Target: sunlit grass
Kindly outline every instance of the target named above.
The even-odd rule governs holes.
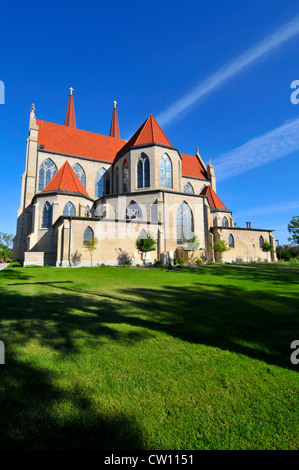
[[[270,265],[206,266],[194,270],[182,269],[178,271],[112,268],[87,268],[67,269],[45,268],[12,268],[0,272],[1,339],[6,345],[6,365],[0,367],[1,428],[0,448],[52,448],[65,449],[88,448],[112,450],[131,449],[296,449],[298,445],[298,367],[290,363],[290,345],[298,331],[298,265]]]

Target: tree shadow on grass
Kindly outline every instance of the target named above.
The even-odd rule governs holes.
[[[35,340],[65,357],[79,355],[82,349],[77,339],[88,336],[90,342],[94,338],[97,349],[106,339],[128,345],[145,340],[159,332],[193,343],[202,344],[242,354],[268,363],[295,370],[290,361],[290,345],[298,329],[298,296],[295,292],[278,296],[271,292],[257,290],[245,291],[240,286],[220,285],[197,282],[201,278],[196,276],[196,282],[185,287],[168,285],[155,288],[140,288],[134,287],[114,293],[82,292],[73,282],[31,282],[18,278],[19,284],[25,295],[3,288],[0,299],[1,322],[0,339],[5,342],[7,362],[1,369],[1,414],[0,447],[13,449],[34,448],[80,449],[84,448],[109,450],[142,449],[144,444],[142,434],[135,420],[125,415],[108,416],[100,412],[80,388],[72,386],[69,391],[54,385],[55,379],[48,370],[24,362],[18,352],[20,348]],[[68,403],[77,411],[66,417],[53,412],[56,404]],[[32,284],[44,289],[30,295],[26,287],[32,288]],[[132,328],[123,329],[116,327],[124,324]]]
[[[53,378],[49,372],[20,362],[16,356],[10,354],[6,365],[1,367],[1,382],[0,393],[1,411],[0,450],[43,450],[47,449],[68,450],[84,449],[97,450],[121,450],[134,449],[138,450],[143,448],[142,434],[135,420],[124,415],[108,416],[100,413],[79,387],[66,391],[53,386]],[[59,406],[64,407],[68,406],[72,410],[67,415],[65,413],[53,412]]]
[[[299,265],[290,265],[284,266],[283,264],[263,263],[252,264],[228,265],[223,264],[219,265],[212,265],[202,266],[198,268],[189,269],[183,268],[181,272],[192,274],[208,274],[212,276],[219,276],[235,280],[240,279],[245,281],[268,282],[274,285],[276,284],[288,286],[294,284],[299,285]]]

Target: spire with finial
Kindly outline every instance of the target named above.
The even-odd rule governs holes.
[[[113,105],[114,104],[112,117],[110,131],[110,135],[111,137],[120,138],[120,134],[119,127],[117,111],[116,104],[118,103],[115,101],[113,101]]]
[[[29,127],[31,128],[35,126],[36,124],[35,107],[34,103],[33,102],[30,108],[30,120]]]
[[[74,105],[73,92],[74,88],[70,87],[70,91],[68,103],[67,111],[64,125],[69,127],[76,128],[76,123]]]

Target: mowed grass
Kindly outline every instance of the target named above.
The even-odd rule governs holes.
[[[102,449],[106,450],[161,449],[298,449],[298,367],[290,362],[290,343],[299,337],[298,325],[299,265],[262,264],[237,266],[214,265],[174,272],[165,269],[83,268],[72,269],[42,268],[11,268],[0,272],[0,338],[6,346],[6,364],[0,367],[0,388],[1,410],[0,449]]]

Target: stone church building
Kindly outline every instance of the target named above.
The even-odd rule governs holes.
[[[149,116],[130,139],[126,141],[120,138],[117,110],[115,101],[109,136],[77,129],[75,115],[73,93],[71,87],[64,126],[35,118],[35,105],[31,107],[25,169],[22,179],[21,199],[17,222],[17,231],[14,241],[13,260],[20,260],[25,265],[90,266],[90,255],[84,245],[85,241],[97,237],[98,244],[93,256],[93,265],[105,264],[118,265],[128,256],[135,265],[158,260],[169,263],[177,256],[187,260],[190,255],[188,242],[195,234],[198,238],[200,248],[196,254],[204,259],[225,262],[237,260],[275,260],[275,241],[270,230],[252,228],[248,222],[246,228],[235,227],[231,210],[226,207],[216,192],[216,176],[211,162],[206,166],[196,149],[195,156],[183,153],[173,146],[153,116]],[[156,240],[156,250],[144,256],[136,249],[136,238],[144,236],[149,231]],[[217,240],[224,240],[230,249],[222,253],[215,252],[213,247]],[[273,247],[269,255],[261,250],[265,240]]]

